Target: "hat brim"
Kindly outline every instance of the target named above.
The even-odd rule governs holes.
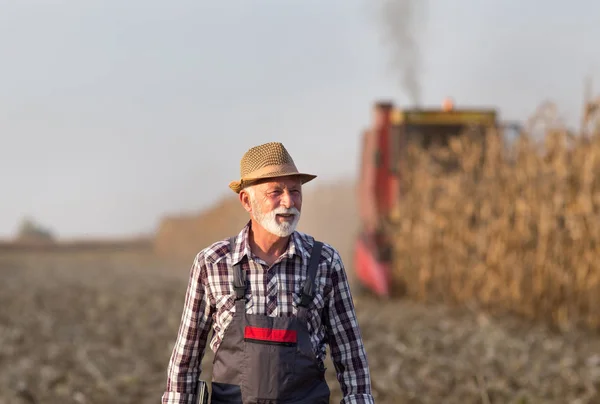
[[[267,181],[271,179],[285,177],[296,177],[300,178],[301,183],[304,184],[311,181],[317,177],[316,175],[304,173],[281,173],[262,177],[250,178],[246,178],[242,180],[230,182],[229,186],[234,192],[239,194],[244,187],[255,184],[259,182]]]

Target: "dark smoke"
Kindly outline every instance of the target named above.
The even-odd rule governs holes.
[[[391,67],[392,72],[398,75],[401,87],[407,94],[411,102],[418,106],[421,102],[421,63],[420,34],[424,32],[426,4],[427,0],[378,0],[380,4],[378,15],[384,42],[389,47]]]

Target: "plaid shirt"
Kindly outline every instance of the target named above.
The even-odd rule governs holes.
[[[210,346],[214,353],[219,346],[226,328],[232,319],[234,307],[234,301],[232,265],[239,262],[246,273],[249,285],[246,296],[247,302],[246,307],[247,313],[274,316],[296,315],[314,237],[295,231],[286,251],[270,268],[265,262],[251,253],[248,242],[249,222],[237,236],[233,254],[229,254],[229,239],[218,241],[200,252],[196,257],[192,267],[179,331],[169,364],[168,371],[167,388],[162,397],[162,404],[191,404],[197,402],[194,393],[200,373],[200,363],[204,354],[209,332],[212,326],[214,331]],[[340,384],[344,397],[340,404],[373,403],[368,364],[343,264],[338,252],[328,244],[324,243],[315,280],[315,297],[309,306],[309,330],[317,358],[324,359],[326,354],[326,341],[328,341]]]

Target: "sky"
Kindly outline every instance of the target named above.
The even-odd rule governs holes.
[[[382,40],[382,19],[377,16],[380,0],[228,0],[223,2],[191,0],[85,0],[0,0],[0,237],[13,237],[22,218],[31,217],[63,238],[125,236],[154,230],[163,215],[197,211],[231,194],[227,184],[239,176],[239,159],[248,148],[264,142],[281,141],[292,155],[299,169],[317,174],[321,183],[356,175],[361,133],[370,122],[370,108],[378,99],[390,99],[402,106],[412,102],[401,82],[401,72],[391,61],[392,46]],[[600,56],[595,38],[600,38],[600,1],[516,0],[430,0],[413,25],[420,56],[418,70],[422,104],[436,106],[449,94],[460,105],[496,107],[504,120],[524,120],[547,98],[557,103],[568,124],[578,125],[587,74],[600,83]]]

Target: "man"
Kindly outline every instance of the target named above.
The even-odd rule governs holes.
[[[240,165],[241,179],[229,184],[251,219],[237,236],[214,243],[197,254],[192,267],[179,331],[169,364],[167,386],[161,403],[195,403],[200,367],[211,326],[214,331],[210,346],[214,352],[211,403],[329,403],[330,391],[325,380],[324,360],[328,343],[344,397],[341,403],[373,403],[367,360],[344,267],[338,252],[332,247],[296,230],[302,206],[302,185],[317,176],[299,172],[287,150],[281,143],[272,142],[251,148],[242,157]]]

